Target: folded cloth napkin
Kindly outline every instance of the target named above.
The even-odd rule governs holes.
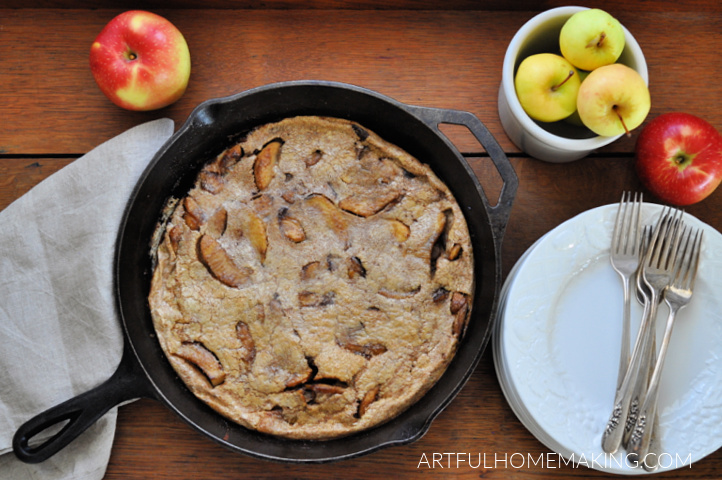
[[[174,133],[171,119],[160,119],[133,128],[106,142],[43,181],[0,213],[0,479],[99,479],[104,476],[114,435],[117,409],[113,409],[65,449],[41,464],[29,465],[20,462],[12,452],[12,437],[21,424],[50,407],[95,387],[111,376],[120,361],[123,340],[120,323],[115,311],[113,292],[113,261],[116,236],[129,196],[140,175],[158,149]]]

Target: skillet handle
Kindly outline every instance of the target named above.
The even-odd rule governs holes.
[[[111,408],[125,401],[143,396],[153,396],[151,385],[138,365],[129,347],[125,346],[120,363],[114,374],[102,384],[80,395],[70,399],[39,414],[19,427],[13,438],[13,450],[18,459],[24,462],[33,464],[45,461],[70,443],[101,417]],[[30,442],[35,436],[47,429],[66,422],[60,431],[40,444],[31,446]]]
[[[518,178],[506,155],[496,140],[483,123],[472,113],[463,111],[413,106],[407,106],[409,111],[444,138],[447,137],[439,130],[439,125],[443,123],[466,126],[488,153],[503,182],[497,203],[493,207],[488,201],[480,184],[476,186],[481,192],[493,231],[495,240],[500,243],[507,225],[513,201],[516,195],[518,184]],[[472,178],[477,179],[467,163],[466,166]]]

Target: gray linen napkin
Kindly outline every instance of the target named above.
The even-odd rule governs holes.
[[[17,460],[11,449],[12,437],[19,426],[42,411],[90,389],[110,377],[120,360],[123,340],[119,321],[116,317],[112,287],[112,266],[117,232],[127,201],[138,178],[157,150],[174,133],[171,119],[159,119],[133,128],[106,142],[43,181],[0,213],[0,479],[99,479],[104,476],[114,435],[117,409],[113,409],[65,449],[41,464],[28,466]]]

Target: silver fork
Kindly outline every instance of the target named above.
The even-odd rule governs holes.
[[[647,344],[643,351],[643,356],[637,380],[631,399],[629,413],[625,425],[625,429],[622,444],[627,447],[631,434],[634,429],[639,412],[656,362],[656,319],[651,319],[654,323],[650,324],[650,329],[647,340]],[[643,317],[647,315],[651,293],[644,281],[642,276],[644,261],[653,233],[653,228],[650,224],[643,227],[640,254],[640,264],[635,275],[637,300],[643,307]],[[642,467],[650,473],[658,468],[658,456],[661,451],[658,436],[654,435],[650,441],[648,453],[652,453],[657,455],[646,456]],[[653,427],[656,431],[658,427],[658,416],[655,412],[653,420]]]
[[[644,356],[643,352],[645,340],[649,334],[651,319],[656,317],[656,311],[662,292],[671,279],[674,251],[673,247],[678,238],[681,211],[665,208],[657,223],[644,261],[644,279],[650,290],[649,308],[646,315],[642,320],[629,364],[622,381],[615,394],[614,405],[613,409],[602,436],[602,448],[607,453],[612,454],[617,451],[622,441],[624,430],[624,423],[628,416],[631,399]],[[654,265],[654,274],[645,272],[650,270]],[[652,277],[654,281],[650,282],[648,277]],[[661,267],[669,267],[668,271]]]
[[[653,317],[650,321],[649,332],[642,345],[642,358],[640,362],[641,367],[634,385],[630,402],[629,411],[625,423],[622,445],[626,447],[630,436],[636,422],[643,398],[648,386],[648,382],[652,372],[656,350],[655,343],[655,320]],[[640,247],[640,259],[638,268],[635,274],[636,298],[643,307],[642,319],[648,315],[651,292],[644,282],[642,274],[647,251],[651,242],[653,231],[652,226],[644,225]]]
[[[632,280],[635,276],[639,265],[642,195],[635,192],[633,200],[630,192],[624,192],[617,211],[612,239],[610,258],[612,266],[622,279],[623,289],[623,311],[621,348],[617,387],[620,387],[629,364],[630,356],[630,332],[631,298],[634,287]]]
[[[658,356],[646,396],[639,415],[635,428],[630,437],[627,449],[631,459],[638,461],[644,461],[649,448],[650,441],[653,435],[653,423],[648,421],[656,415],[656,411],[661,373],[675,320],[679,310],[689,304],[693,293],[694,284],[699,263],[699,259],[703,234],[701,230],[697,230],[693,237],[691,228],[685,228],[678,248],[678,258],[674,263],[673,280],[664,293],[664,299],[670,310]]]

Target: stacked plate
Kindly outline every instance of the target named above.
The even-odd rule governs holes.
[[[495,366],[503,392],[518,418],[540,442],[563,457],[566,463],[584,465],[597,470],[623,474],[646,474],[621,449],[614,455],[605,454],[601,448],[601,436],[612,409],[619,365],[623,296],[621,280],[611,266],[609,252],[617,204],[587,211],[555,228],[540,239],[521,257],[510,273],[503,287],[493,342]],[[692,301],[677,317],[662,375],[659,398],[659,471],[685,467],[722,447],[722,278],[722,234],[686,213],[683,220],[691,226],[705,229],[699,268]],[[662,209],[661,205],[645,204],[642,213],[643,224],[654,224]],[[632,301],[632,342],[641,318],[642,307]],[[657,326],[660,341],[668,309],[660,305]]]

